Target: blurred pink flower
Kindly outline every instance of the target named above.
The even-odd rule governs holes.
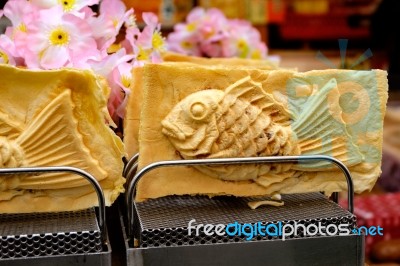
[[[184,54],[196,56],[202,56],[202,53],[200,49],[199,44],[200,42],[198,41],[196,36],[192,36],[188,35],[187,36],[185,32],[173,32],[168,35],[167,41],[167,45],[169,50]]]
[[[143,12],[142,16],[143,20],[147,26],[151,28],[153,31],[157,29],[158,30],[160,30],[160,25],[158,21],[158,18],[154,13],[150,12]]]
[[[132,64],[126,62],[122,62],[115,67],[112,74],[112,78],[115,83],[116,84],[125,91],[130,90],[132,75],[131,70],[132,72]]]
[[[133,9],[126,11],[126,7],[124,3],[120,0],[103,0],[100,5],[100,14],[103,15],[112,22],[115,28],[116,32],[120,32],[119,31],[123,24],[127,21],[129,21],[129,19],[133,13]]]
[[[139,61],[150,61],[154,63],[161,62],[161,52],[165,50],[165,40],[162,36],[160,30],[161,26],[158,21],[158,17],[154,14],[149,12],[144,12],[142,16],[144,21],[146,25],[143,30],[138,36],[135,44],[131,47],[137,47],[136,52],[136,59]]]
[[[99,0],[30,0],[32,4],[33,4],[38,7],[43,9],[51,8],[58,5],[62,7],[65,13],[66,12],[77,14],[81,9],[85,7],[94,5],[99,3]]]
[[[10,40],[13,42],[12,46],[15,47],[10,55],[10,49],[3,48],[9,51],[5,53],[10,56],[8,59],[10,64],[22,65],[26,65],[23,58],[26,45],[27,26],[37,19],[39,10],[38,8],[27,1],[11,0],[4,5],[3,15],[7,17],[11,22],[12,26],[7,28],[5,34],[8,38],[2,38],[3,44],[7,43],[7,46],[10,48],[10,43],[5,40]]]
[[[98,17],[94,16],[87,18],[87,22],[88,22],[92,30],[93,36],[95,38],[96,42],[98,48],[104,55],[107,54],[107,49],[111,44],[115,42],[118,33],[111,19],[107,19],[109,18],[103,14],[99,16]]]
[[[16,65],[16,62],[14,58],[15,57],[17,53],[16,52],[15,46],[13,42],[9,37],[5,35],[1,35],[0,38],[0,64],[5,64]]]
[[[253,28],[249,22],[241,20],[231,20],[231,27],[229,33],[226,38],[222,41],[223,53],[223,57],[232,57],[251,58],[260,59],[265,58],[266,54],[266,46],[262,43],[260,33],[254,28]]]
[[[200,43],[199,48],[205,56],[210,57],[226,57],[223,52],[223,48],[220,42],[218,41],[213,42],[207,41],[209,42],[204,42]]]
[[[100,60],[90,60],[88,61],[90,65],[92,70],[97,74],[102,76],[108,79],[108,80],[112,80],[112,72],[119,64],[128,62],[132,60],[134,56],[132,55],[127,55],[125,49],[120,49],[115,53],[108,55]]]
[[[252,48],[249,57],[252,59],[265,59],[267,58],[268,50],[266,44],[260,41],[255,45],[250,48]],[[268,59],[271,61],[273,61],[272,57],[270,56]],[[279,62],[279,57],[275,60],[278,60]]]
[[[180,53],[191,55],[200,56],[202,55],[200,49],[198,45],[201,41],[199,30],[202,21],[205,16],[205,9],[198,7],[192,10],[188,15],[186,19],[186,23],[179,23],[174,26],[174,32],[170,33],[167,39],[168,49]]]
[[[50,69],[68,66],[81,68],[86,66],[86,60],[100,55],[96,43],[92,36],[92,32],[90,27],[86,21],[68,13],[64,13],[60,5],[52,8],[41,10],[38,19],[28,26],[28,41],[26,44],[26,54],[25,58],[27,66],[31,68],[37,68]]]
[[[98,61],[94,60],[89,60],[90,65],[92,70],[97,74],[102,76],[106,78],[111,90],[108,103],[108,109],[113,120],[117,122],[118,116],[122,117],[124,107],[120,107],[123,102],[124,102],[125,96],[129,91],[130,84],[131,80],[131,74],[132,64],[128,63],[135,57],[132,55],[127,55],[124,48],[122,48],[115,53],[107,56],[101,60]]]
[[[53,7],[57,5],[59,1],[57,0],[30,0],[31,3],[40,8],[49,8]]]
[[[141,34],[140,30],[136,27],[131,27],[126,29],[125,39],[121,42],[121,46],[125,49],[128,54],[137,54],[139,49],[136,44],[137,39],[140,34]]]
[[[200,25],[199,30],[201,34],[201,39],[207,41],[217,41],[221,40],[224,36],[226,34],[224,34],[228,29],[229,24],[228,21],[224,15],[220,10],[215,8],[210,8],[212,9],[207,10],[205,18],[203,20]]]
[[[126,7],[124,3],[120,0],[103,0],[100,5],[100,15],[97,17],[93,16],[88,19],[89,24],[90,24],[99,49],[105,54],[109,46],[114,43],[119,32],[121,28],[124,23],[132,24],[133,9],[126,11]]]
[[[248,22],[243,20],[228,20],[220,10],[213,8],[206,11],[202,8],[195,8],[188,15],[185,23],[177,24],[174,28],[174,32],[169,34],[167,43],[169,50],[184,54],[211,57],[231,57],[254,58],[262,59],[266,57],[267,51],[267,47],[261,40],[259,32]]]
[[[38,9],[28,1],[10,0],[5,5],[3,10],[4,14],[3,15],[7,17],[12,23],[12,27],[8,29],[8,35],[12,38],[15,32],[19,31],[26,32],[26,27],[36,19],[38,14]]]
[[[132,64],[124,62],[116,67],[113,71],[112,78],[114,83],[117,84],[120,89],[118,90],[114,90],[115,100],[109,104],[115,105],[111,109],[115,109],[115,115],[120,117],[124,117],[125,113],[125,109],[127,102],[128,96],[130,92],[131,83],[132,79]],[[118,99],[118,95],[121,95],[121,91],[124,97]]]

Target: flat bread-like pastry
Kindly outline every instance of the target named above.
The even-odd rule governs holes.
[[[212,158],[322,154],[333,156],[344,162],[352,173],[356,192],[370,190],[380,174],[382,147],[382,123],[387,103],[387,73],[381,70],[363,71],[339,70],[325,70],[300,73],[288,70],[276,70],[268,71],[251,68],[232,69],[225,67],[170,64],[148,64],[141,71],[143,100],[140,117],[139,144],[139,169],[155,161]],[[310,164],[283,164],[261,165],[178,167],[158,169],[146,174],[138,184],[136,197],[137,201],[169,195],[198,194],[213,196],[218,195],[253,196],[324,191],[328,194],[347,189],[346,181],[340,170],[325,162]]]
[[[79,168],[92,174],[100,183],[103,189],[107,206],[111,204],[123,190],[124,179],[121,175],[123,167],[122,158],[124,154],[123,143],[106,124],[106,121],[112,121],[109,116],[106,103],[109,90],[104,81],[88,71],[83,71],[68,69],[49,71],[39,71],[20,69],[3,65],[0,69],[0,75],[2,79],[0,91],[2,102],[0,109],[0,168],[16,167],[59,166],[70,166]],[[93,187],[83,177],[67,173],[50,173],[33,175],[0,175],[0,213],[8,213],[54,211],[67,211],[87,208],[98,204],[98,199]]]

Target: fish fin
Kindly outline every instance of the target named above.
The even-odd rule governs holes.
[[[223,112],[225,112],[239,102],[238,99],[247,102],[249,102],[253,105],[255,105],[259,108],[265,113],[271,115],[272,122],[277,122],[283,124],[288,124],[290,120],[291,115],[289,111],[280,103],[275,100],[272,95],[266,93],[262,87],[262,84],[254,81],[249,77],[246,77],[240,80],[239,80],[230,86],[225,90],[225,97],[223,98],[222,107]]]
[[[92,174],[99,181],[107,177],[107,173],[103,170],[96,159],[92,157],[90,150],[86,147],[81,134],[78,128],[78,122],[74,116],[73,111],[73,104],[70,90],[65,90],[51,101],[33,120],[15,141],[23,148],[25,155],[25,160],[29,166],[70,166],[79,168]],[[72,175],[68,173],[50,173],[36,176],[27,176],[20,179],[19,187],[23,189],[57,189],[75,187],[88,185],[88,182],[83,178],[77,175]]]
[[[21,132],[23,130],[23,126],[19,123],[15,121],[16,120],[12,118],[5,112],[0,112],[0,136],[4,136],[8,138],[8,139],[15,140]]]
[[[302,155],[326,155],[331,156],[343,162],[348,167],[359,163],[363,161],[363,156],[347,130],[346,124],[342,118],[342,110],[338,102],[340,94],[337,85],[336,79],[332,79],[326,83],[319,92],[312,96],[306,101],[298,118],[292,125],[292,129],[296,134],[297,139]],[[293,165],[293,169],[300,170],[308,170],[308,171],[325,169],[334,167],[331,163],[327,162],[310,163]]]

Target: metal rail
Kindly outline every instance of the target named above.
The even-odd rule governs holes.
[[[132,166],[137,162],[139,157],[139,153],[137,153],[132,157],[130,158],[125,167],[123,172],[123,176],[125,177],[129,176],[129,171],[130,171]]]
[[[65,166],[56,166],[52,167],[32,167],[10,168],[0,168],[0,175],[9,174],[15,175],[22,174],[47,173],[62,172],[66,172],[78,175],[84,177],[94,188],[96,192],[98,198],[99,206],[99,215],[98,219],[99,227],[101,231],[102,241],[104,242],[106,239],[105,202],[104,194],[100,185],[96,178],[91,175],[85,171],[78,168]]]
[[[148,165],[139,171],[128,185],[127,194],[128,224],[128,237],[133,239],[133,229],[135,224],[134,213],[134,200],[137,184],[142,177],[147,173],[155,169],[163,167],[182,166],[209,165],[226,165],[249,164],[272,163],[296,163],[301,162],[306,163],[310,163],[318,161],[327,161],[337,166],[342,171],[346,178],[348,189],[348,211],[353,214],[354,210],[354,188],[350,172],[346,166],[341,161],[329,156],[321,155],[309,155],[307,156],[280,156],[258,157],[234,158],[208,159],[182,160],[160,161]]]

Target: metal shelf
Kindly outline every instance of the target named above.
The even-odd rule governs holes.
[[[4,168],[0,169],[0,175],[9,174],[13,175],[46,173],[55,172],[67,172],[81,176],[87,180],[94,188],[98,197],[99,207],[84,210],[67,212],[50,212],[11,214],[0,214],[0,265],[19,265],[23,264],[38,265],[66,265],[70,264],[81,265],[111,265],[111,247],[109,244],[105,221],[105,199],[100,185],[96,179],[88,173],[80,169],[72,167],[28,167],[24,168]]]
[[[235,221],[254,224],[260,221],[265,225],[278,222],[287,223],[299,223],[305,225],[321,223],[326,226],[332,224],[348,223],[350,228],[356,228],[356,219],[353,213],[353,198],[354,190],[350,172],[344,164],[334,158],[326,156],[294,156],[272,157],[235,158],[168,161],[156,162],[145,167],[136,174],[138,157],[137,154],[127,165],[125,172],[129,181],[125,201],[127,205],[127,216],[120,214],[122,240],[125,246],[125,257],[128,265],[242,265],[311,265],[364,265],[364,236],[354,234],[325,236],[321,235],[311,236],[300,235],[284,241],[278,237],[259,237],[247,242],[244,237],[212,236],[202,235],[189,237],[187,225],[191,219],[196,219],[197,223],[226,224]],[[319,193],[311,193],[291,195],[282,195],[286,205],[278,208],[269,206],[254,210],[249,210],[246,202],[255,198],[215,197],[211,199],[199,196],[171,196],[149,200],[139,203],[134,202],[135,191],[138,181],[147,173],[155,169],[163,167],[203,165],[281,163],[291,163],[296,162],[309,163],[318,161],[328,161],[340,168],[346,178],[348,186],[348,211],[342,208]]]

